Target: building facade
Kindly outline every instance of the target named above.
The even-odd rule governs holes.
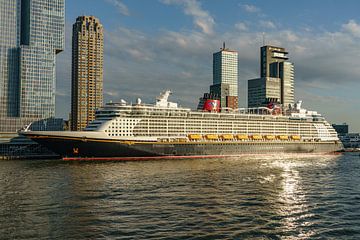
[[[95,110],[103,105],[103,32],[103,27],[98,19],[93,16],[82,16],[78,18],[73,26],[72,49],[72,88],[71,123],[71,130],[76,131],[84,129],[88,124],[90,122],[95,119]]]
[[[349,125],[345,123],[341,124],[332,124],[333,127],[338,134],[339,136],[343,136],[349,133]]]
[[[65,5],[64,0],[0,0],[0,31],[1,35],[0,42],[0,132],[14,132],[33,121],[54,117],[55,113],[56,59],[56,55],[64,49]]]
[[[287,56],[288,52],[283,48],[272,46],[267,45],[260,48],[260,77],[279,77],[279,63],[286,61],[288,58]]]
[[[264,77],[262,78],[252,79],[248,81],[248,106],[249,108],[253,108],[261,106],[265,106],[270,102],[278,103],[280,102],[281,94],[281,82],[279,78]]]
[[[258,107],[267,106],[269,102],[280,103],[286,110],[290,105],[294,104],[294,64],[288,61],[287,53],[284,48],[276,47],[267,45],[260,48],[260,78],[248,80],[248,107]]]
[[[286,108],[287,108],[295,102],[294,89],[294,64],[290,62],[286,61],[281,63],[280,64],[280,72],[279,76],[281,81],[281,104]]]
[[[221,106],[222,108],[226,107],[236,109],[238,108],[238,52],[225,48],[225,44],[220,51],[213,54],[213,84],[210,88],[210,92],[219,95],[221,100]]]

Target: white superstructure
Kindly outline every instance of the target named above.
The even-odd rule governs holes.
[[[286,115],[272,115],[271,109],[239,109],[220,113],[212,112],[192,111],[191,109],[179,107],[176,103],[169,102],[168,98],[171,92],[167,90],[156,99],[156,103],[151,105],[145,104],[140,101],[132,105],[123,101],[119,103],[108,103],[102,108],[97,110],[96,115],[96,119],[88,125],[85,131],[93,131],[105,133],[108,137],[118,139],[132,139],[157,140],[163,138],[181,138],[186,139],[191,134],[196,134],[204,136],[209,134],[224,135],[224,134],[233,135],[241,134],[249,136],[257,135],[264,136],[299,136],[304,141],[338,141],[337,134],[330,124],[319,114],[313,111],[308,111],[301,108],[301,102],[297,103]]]

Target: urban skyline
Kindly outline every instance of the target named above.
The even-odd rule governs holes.
[[[138,1],[95,1],[91,6],[84,4],[80,1],[67,3],[67,21],[73,21],[78,15],[94,15],[100,18],[105,28],[105,58],[104,87],[105,101],[123,99],[133,100],[137,97],[149,99],[165,87],[173,90],[175,98],[185,105],[195,107],[200,92],[205,92],[211,77],[211,54],[223,40],[234,49],[239,51],[239,61],[240,105],[246,106],[247,88],[245,81],[259,74],[258,48],[262,45],[264,34],[266,44],[282,46],[291,51],[291,58],[296,65],[296,100],[303,99],[306,107],[319,111],[334,123],[348,122],[352,131],[359,131],[360,127],[357,120],[360,114],[354,110],[360,101],[357,91],[359,87],[356,57],[358,53],[359,21],[355,8],[359,4],[354,1],[324,5],[307,1],[295,4],[282,1],[276,8],[270,3],[255,1],[242,2],[229,0],[225,5],[217,1],[209,3],[204,1],[150,1],[145,3]],[[69,54],[64,52],[60,57],[58,89],[58,99],[57,116],[65,117],[69,110],[68,97],[69,81],[67,61]],[[316,10],[321,8],[324,16],[319,17]],[[280,6],[283,14],[275,14]],[[145,11],[151,6],[154,11]],[[226,17],[222,12],[227,12]]]

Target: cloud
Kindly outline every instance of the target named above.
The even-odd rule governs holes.
[[[120,0],[105,0],[105,1],[114,5],[121,14],[126,16],[130,16],[130,13],[128,7]]]
[[[105,48],[105,54],[110,56],[114,56],[120,59],[132,60],[139,62],[147,61],[151,61],[153,57],[152,54],[154,54],[150,51],[151,47],[151,43],[146,35],[138,31],[132,29],[128,29],[123,27],[119,27],[111,31],[105,31],[105,39],[106,43]],[[146,46],[140,49],[139,46]]]
[[[282,32],[282,36],[284,37],[286,41],[291,42],[297,42],[299,39],[299,37],[293,32],[289,30],[286,30]]]
[[[161,0],[162,3],[170,5],[170,4],[174,4],[182,6],[185,14],[193,17],[193,21],[194,25],[198,28],[204,33],[210,35],[214,33],[214,28],[215,22],[212,16],[206,11],[202,9],[201,5],[198,1],[194,0]]]
[[[259,20],[259,25],[264,28],[271,29],[276,29],[276,25],[271,21],[267,21],[261,20],[260,22]]]
[[[353,35],[354,36],[359,38],[360,36],[360,25],[354,20],[349,20],[348,23],[342,25],[342,27],[344,31],[349,33]]]
[[[235,24],[235,28],[240,31],[247,31],[248,29],[248,27],[246,23],[242,22],[239,22]]]
[[[259,8],[254,5],[244,4],[239,5],[247,12],[252,13],[257,13],[261,11]]]

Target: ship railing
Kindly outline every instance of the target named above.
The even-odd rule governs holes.
[[[261,141],[274,142],[289,142],[297,141],[314,142],[321,141],[321,138],[307,137],[303,137],[299,135],[286,135],[264,134],[236,134],[226,133],[222,134],[210,133],[208,134],[188,134],[188,136],[167,136],[157,138],[157,142],[243,142],[241,141],[250,142],[257,142]]]

